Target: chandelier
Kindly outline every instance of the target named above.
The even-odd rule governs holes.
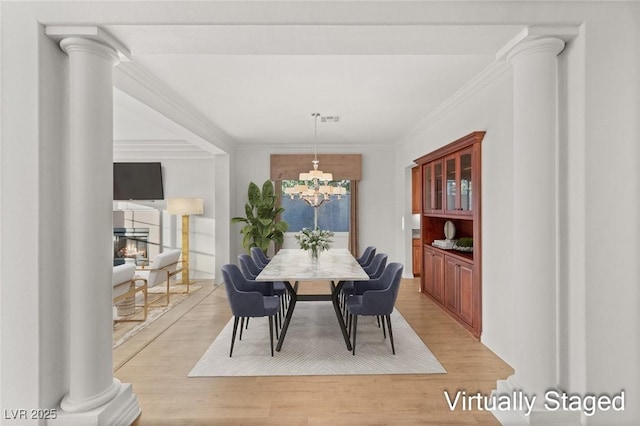
[[[318,169],[319,165],[319,161],[317,158],[317,120],[321,113],[311,113],[314,118],[314,152],[313,169],[308,172],[299,174],[299,180],[304,183],[299,183],[292,187],[285,188],[284,192],[294,199],[296,195],[303,201],[315,208],[330,200],[332,195],[335,195],[338,200],[342,195],[346,194],[346,187],[328,185],[333,179],[332,173],[326,173]]]

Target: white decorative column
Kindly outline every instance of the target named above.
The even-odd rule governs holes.
[[[113,377],[112,344],[112,230],[113,96],[112,75],[114,66],[118,61],[118,54],[114,49],[98,41],[81,37],[65,37],[59,45],[69,56],[69,127],[70,146],[69,171],[69,233],[74,239],[74,253],[70,253],[70,272],[69,391],[61,402],[60,424],[131,424],[140,412],[136,397],[132,394],[130,385],[121,383]]]
[[[513,231],[513,284],[515,324],[514,346],[515,350],[515,374],[506,380],[498,382],[497,395],[511,395],[521,392],[530,398],[536,396],[536,403],[530,413],[523,409],[507,412],[495,411],[493,415],[506,424],[580,424],[580,416],[575,412],[549,411],[544,406],[545,392],[558,387],[557,308],[557,145],[558,141],[557,120],[558,87],[557,55],[564,49],[565,41],[557,36],[527,35],[509,46],[504,56],[513,66],[513,190],[514,214]]]

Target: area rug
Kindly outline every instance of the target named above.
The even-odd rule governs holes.
[[[169,288],[174,293],[170,295],[170,302],[168,306],[148,307],[147,319],[143,322],[115,322],[113,329],[113,350],[134,336],[142,331],[167,312],[172,309],[202,287],[198,285],[190,285],[190,292],[187,294],[182,292],[185,286],[176,285]],[[162,288],[153,288],[148,290],[148,297],[149,303],[151,303],[166,291],[166,285]],[[136,307],[135,314],[130,318],[142,318],[142,307]],[[136,305],[142,305],[143,301],[143,295],[139,293],[136,296]],[[159,304],[165,303],[164,296],[155,302]],[[114,309],[114,319],[121,319],[117,315],[115,306]]]
[[[270,357],[268,318],[252,318],[240,341],[236,340],[232,357],[228,356],[234,319],[230,320],[189,374],[190,377],[316,375],[423,374],[447,373],[442,366],[397,310],[391,314],[396,355],[392,354],[388,336],[384,338],[382,329],[378,327],[375,317],[360,317],[358,323],[356,353],[354,357],[346,347],[331,302],[297,302],[281,351]]]

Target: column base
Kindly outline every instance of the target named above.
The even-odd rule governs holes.
[[[492,392],[492,396],[509,396],[512,402],[511,409],[507,410],[496,409],[491,412],[502,425],[543,425],[566,426],[578,426],[582,425],[580,413],[575,411],[550,411],[545,408],[544,403],[544,395],[531,394],[526,392],[522,386],[518,385],[513,376],[511,376],[506,380],[501,380],[497,381],[497,389]],[[530,412],[522,401],[527,398],[531,400],[535,395],[536,403]]]
[[[48,425],[73,426],[96,426],[131,425],[138,417],[141,413],[141,409],[139,405],[137,396],[132,393],[132,386],[128,383],[120,383],[116,396],[105,404],[92,410],[81,412],[67,412],[61,409],[58,410],[56,419],[46,421]]]

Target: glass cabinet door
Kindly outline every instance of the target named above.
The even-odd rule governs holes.
[[[472,211],[472,193],[473,189],[472,180],[472,151],[466,151],[460,154],[460,210],[463,212],[468,212]]]
[[[433,210],[443,210],[443,165],[442,161],[438,161],[433,163],[434,173],[434,195]]]
[[[447,158],[445,161],[446,179],[446,211],[453,211],[457,210],[457,197],[458,189],[457,191],[456,160],[456,156]]]
[[[426,212],[432,210],[433,185],[432,174],[432,167],[431,163],[430,163],[423,166],[424,185],[423,186],[424,195],[423,210]]]

